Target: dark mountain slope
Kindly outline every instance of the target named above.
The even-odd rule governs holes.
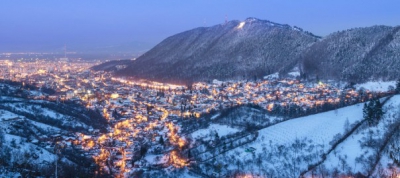
[[[299,28],[251,18],[249,18],[242,22],[238,21],[232,21],[222,24],[210,27],[202,27],[191,30],[169,37],[133,62],[125,69],[117,71],[116,75],[129,76],[165,82],[184,83],[194,81],[218,79],[252,78],[255,76],[259,77],[282,70],[286,66],[296,64],[300,54],[309,46],[319,38],[310,33],[306,32]]]
[[[375,26],[363,28],[356,28],[333,33],[322,39],[298,28],[252,18],[248,18],[244,22],[233,21],[210,27],[201,27],[171,36],[134,61],[124,61],[123,68],[120,64],[107,63],[102,66],[92,69],[101,70],[116,69],[116,65],[120,66],[120,70],[116,70],[116,76],[131,76],[137,79],[143,79],[184,84],[194,81],[205,81],[215,79],[225,80],[230,79],[247,79],[264,76],[272,73],[279,72],[285,74],[299,63],[302,76],[308,78],[333,79],[359,83],[371,80],[395,80],[399,78],[400,74],[400,26],[395,27],[383,26]]]
[[[320,78],[337,79],[356,82],[363,82],[369,80],[374,80],[378,79],[389,80],[397,79],[400,74],[400,27],[374,26],[373,27],[359,28],[333,33],[322,40],[314,44],[304,53],[302,62],[303,72],[306,76],[317,76]]]

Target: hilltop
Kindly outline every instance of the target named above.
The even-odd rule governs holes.
[[[302,51],[320,38],[297,27],[293,27],[255,18],[248,18],[242,22],[236,20],[210,27],[203,27],[197,28],[177,34],[167,38],[150,50],[132,62],[124,69],[116,71],[116,75],[123,76],[131,76],[136,78],[153,80],[164,82],[181,83],[181,84],[193,81],[201,81],[213,79],[238,79],[260,77],[286,69],[288,65],[292,66],[297,63]],[[109,68],[109,63],[93,69]]]
[[[400,44],[400,26],[395,27],[383,26],[371,26],[373,27],[358,28],[341,31],[332,34],[315,43],[303,53],[302,60],[298,62],[303,66],[303,71],[305,76],[309,75],[320,78],[333,79],[356,82],[365,82],[371,80],[397,80],[400,73]]]
[[[127,76],[137,79],[144,79],[162,82],[185,84],[200,81],[209,81],[213,79],[225,80],[232,79],[255,79],[278,72],[282,76],[286,76],[292,69],[300,69],[301,77],[307,79],[331,79],[359,83],[374,80],[396,80],[400,74],[400,47],[400,26],[395,27],[385,26],[376,26],[350,29],[336,32],[322,38],[295,26],[284,25],[254,18],[248,18],[243,21],[234,20],[210,27],[201,27],[186,31],[169,37],[135,60],[129,61],[113,61],[93,67],[93,70],[115,71],[115,76]]]

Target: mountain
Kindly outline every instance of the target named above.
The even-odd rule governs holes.
[[[231,79],[260,77],[286,69],[287,65],[292,66],[297,63],[301,53],[309,46],[320,38],[297,27],[293,27],[253,18],[249,18],[244,21],[231,21],[210,27],[203,27],[197,28],[177,34],[167,38],[137,59],[129,64],[127,68],[116,72],[116,75],[129,76],[165,82],[184,83],[194,81],[216,79]]]
[[[357,28],[333,33],[315,43],[303,53],[301,62],[304,76],[312,76],[320,78],[335,79],[356,82],[363,82],[376,79],[389,80],[396,80],[400,74],[400,50],[400,26],[395,27],[383,26],[371,26],[373,27]]]
[[[333,33],[323,38],[318,37],[297,27],[293,27],[255,18],[249,18],[242,22],[236,20],[210,27],[202,27],[183,32],[167,38],[134,61],[124,61],[110,62],[92,69],[99,70],[113,70],[117,76],[130,76],[137,79],[146,79],[164,82],[187,84],[193,81],[208,81],[214,79],[224,80],[229,79],[252,79],[278,72],[284,75],[298,65],[303,78],[332,79],[358,83],[366,82],[372,80],[397,80],[400,75],[400,27],[376,26],[345,30]],[[117,65],[121,67],[112,67]]]

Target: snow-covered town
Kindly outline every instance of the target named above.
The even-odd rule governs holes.
[[[0,10],[0,68],[0,178],[220,178],[400,178],[400,48],[399,1],[340,1],[234,0],[219,1],[211,0],[189,1],[185,0],[163,1],[45,1],[1,1]]]
[[[102,114],[107,120],[109,125],[106,132],[101,132],[97,129],[90,129],[86,134],[77,132],[68,137],[57,138],[57,144],[77,147],[85,151],[85,155],[94,159],[96,163],[100,168],[98,174],[109,174],[122,177],[131,175],[139,170],[160,168],[177,169],[197,164],[194,156],[190,156],[191,148],[194,153],[198,143],[194,135],[182,132],[182,122],[189,120],[200,120],[206,117],[218,117],[220,111],[234,107],[250,105],[260,107],[268,112],[269,117],[274,118],[270,124],[277,123],[293,118],[295,116],[305,116],[324,111],[334,110],[343,107],[390,95],[394,93],[395,82],[389,83],[382,83],[381,88],[370,88],[377,83],[355,86],[351,86],[325,81],[319,81],[302,83],[297,76],[296,72],[291,76],[284,78],[280,78],[275,75],[267,76],[263,79],[242,81],[224,81],[212,80],[208,82],[195,83],[190,86],[186,86],[147,81],[134,81],[127,78],[114,78],[111,73],[103,71],[93,71],[89,68],[97,63],[76,60],[62,61],[55,62],[47,60],[20,60],[18,65],[14,65],[12,61],[1,61],[0,66],[1,79],[13,81],[36,86],[47,92],[37,93],[31,93],[29,97],[33,99],[64,103],[70,101],[81,104],[89,110],[93,110]],[[226,128],[220,127],[225,131],[233,128]]]

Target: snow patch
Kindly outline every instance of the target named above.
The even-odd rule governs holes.
[[[223,82],[216,79],[215,78],[212,82],[212,83],[217,85],[221,85]]]
[[[219,115],[220,117],[220,113],[214,115],[209,119],[213,120],[217,118]]]
[[[389,81],[385,82],[381,81],[375,82],[369,81],[371,82],[362,83],[364,84],[359,84],[355,85],[356,89],[364,88],[370,91],[377,92],[385,92],[389,90],[389,86],[391,86],[395,87],[396,85],[396,81]]]
[[[208,128],[204,129],[200,129],[196,131],[191,134],[192,138],[196,139],[197,138],[201,138],[210,136],[210,133],[218,133],[219,137],[220,137],[235,133],[240,131],[239,129],[233,128],[226,125],[215,124],[211,124]]]
[[[300,76],[300,72],[291,72],[287,74],[294,77],[296,77]]]
[[[279,78],[279,73],[278,72],[273,74],[272,74],[262,77],[265,79],[275,79]]]

